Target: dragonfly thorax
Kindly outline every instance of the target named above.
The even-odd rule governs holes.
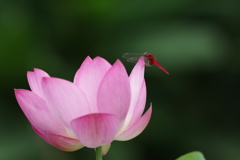
[[[155,56],[154,55],[147,52],[145,52],[143,57],[144,59],[145,65],[148,66],[152,66],[154,64],[154,60],[156,60]]]

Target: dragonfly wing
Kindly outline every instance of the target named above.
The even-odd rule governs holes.
[[[125,53],[125,55],[124,53],[122,57],[127,59],[128,62],[133,62],[133,63],[137,62],[139,58],[143,56],[143,54],[135,53]]]
[[[124,53],[122,57],[127,59],[132,57],[134,56],[130,53],[125,53],[125,55]]]
[[[133,62],[133,63],[137,62],[140,57],[130,57],[132,58],[128,58],[127,61],[129,62]]]

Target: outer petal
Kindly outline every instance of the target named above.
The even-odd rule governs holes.
[[[50,144],[50,142],[48,140],[46,134],[45,136],[45,131],[40,131],[38,130],[32,125],[33,130],[43,139],[48,143]]]
[[[118,59],[109,71],[108,71],[103,79],[101,84],[100,84],[97,98],[98,104],[98,108],[100,113],[107,113],[117,115],[119,118],[121,122],[125,119],[127,112],[129,108],[131,96],[130,91],[130,86],[127,73],[124,67],[121,62]]]
[[[62,79],[54,78],[43,78],[42,81],[42,89],[44,96],[46,102],[49,107],[50,110],[53,114],[63,125],[69,129],[71,128],[70,126],[70,122],[74,119],[83,115],[89,114],[90,111],[88,103],[86,98],[84,94],[77,86],[70,82]],[[72,133],[70,129],[69,132],[71,132]]]
[[[52,116],[45,102],[38,96],[30,91],[22,89],[15,89],[15,95],[18,102],[22,110],[32,125],[39,130],[43,132],[46,131],[50,131],[53,133],[55,133],[61,135],[67,135],[67,133],[63,126]]]
[[[82,78],[82,76],[85,76],[83,73],[90,68],[92,63],[92,60],[88,55],[83,62],[80,67],[77,71],[75,75],[73,83],[80,87],[81,83],[80,85],[80,82]]]
[[[144,74],[145,66],[143,58],[140,58],[132,71],[129,77],[131,90],[131,101],[127,116],[124,123],[123,130],[128,129],[126,128],[130,125],[129,124],[135,123],[136,119],[140,118],[144,110],[145,105],[146,101],[146,87],[144,79]]]
[[[131,105],[135,106],[135,105],[137,101],[138,97],[142,84],[144,80],[144,74],[145,66],[143,58],[141,57],[136,64],[131,73],[129,77],[130,84],[131,88],[132,99],[131,100]]]
[[[80,142],[78,139],[71,138],[63,136],[50,133],[44,132],[46,133],[42,133],[35,128],[33,126],[34,131],[47,142],[53,146],[61,150],[66,151],[75,151],[84,147]]]
[[[138,119],[142,116],[146,103],[146,86],[145,81],[143,81],[140,92],[139,93],[137,101],[135,105],[135,106],[132,107],[130,111],[130,108],[125,122],[124,123],[124,128],[123,126],[122,130],[126,130],[134,124],[135,124]]]
[[[110,148],[111,144],[112,143],[101,146],[102,148],[102,156],[106,155]]]
[[[120,135],[115,138],[115,140],[124,141],[126,141],[136,137],[137,136],[144,130],[149,122],[151,115],[152,111],[152,107],[150,107],[146,113],[132,126],[126,131],[122,133],[121,132],[123,131],[120,131]]]
[[[93,114],[85,115],[85,116],[74,119],[71,123],[72,130],[73,130],[75,134],[82,143],[84,145],[87,147],[91,148],[95,148],[104,145],[108,144],[112,142],[118,130],[119,124],[120,123],[118,117],[114,115],[110,114],[103,114],[99,113],[101,114]]]
[[[42,70],[36,68],[35,67],[34,72],[27,72],[28,84],[29,82],[30,87],[33,92],[41,97],[44,97],[42,96],[41,85],[41,81],[42,77],[50,77],[47,73]]]
[[[50,144],[61,150],[66,151],[75,151],[84,147],[81,142],[77,139],[66,137],[62,136],[49,133],[46,133],[46,135]]]
[[[98,111],[97,106],[97,93],[100,83],[102,80],[107,71],[111,68],[111,65],[104,59],[100,57],[97,57],[92,60],[88,57],[87,57],[83,63],[80,68],[77,72],[74,79],[74,83],[84,92],[88,100],[92,112],[96,112]]]

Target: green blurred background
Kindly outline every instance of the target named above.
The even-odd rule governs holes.
[[[26,72],[36,68],[44,69],[52,76],[72,80],[75,73],[84,59],[88,55],[92,57],[99,56],[103,57],[111,63],[119,59],[123,62],[129,73],[134,65],[122,58],[122,54],[127,52],[134,53],[149,52],[155,54],[160,63],[170,72],[169,77],[156,66],[147,67],[145,75],[148,93],[146,109],[153,102],[153,115],[148,126],[141,135],[132,140],[125,142],[114,141],[109,152],[103,159],[108,160],[143,160],[150,159],[173,160],[185,153],[196,150],[202,151],[208,160],[240,160],[240,110],[239,106],[240,72],[240,21],[240,0],[138,0],[75,0],[69,1],[39,0],[0,0],[0,64],[1,90],[0,103],[1,107],[0,118],[0,160],[51,160],[55,159],[62,160],[90,160],[95,159],[95,154],[93,149],[84,148],[75,152],[68,153],[56,149],[48,144],[35,134],[16,101],[13,92],[13,88],[29,88],[26,77]]]

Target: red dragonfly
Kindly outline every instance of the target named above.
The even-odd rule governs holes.
[[[123,54],[123,58],[126,58],[128,62],[135,62],[133,63],[137,62],[140,57],[143,57],[144,59],[145,65],[147,66],[151,66],[155,64],[156,65],[161,69],[167,74],[169,74],[169,72],[159,64],[154,55],[147,52],[143,53],[144,54],[140,53],[127,53]]]

